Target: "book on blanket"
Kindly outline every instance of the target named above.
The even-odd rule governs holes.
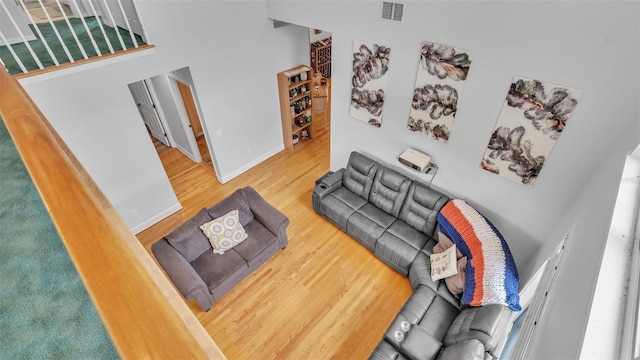
[[[506,241],[500,233],[490,221],[463,200],[455,199],[448,202],[439,213],[437,218],[440,231],[451,239],[461,253],[468,258],[466,266],[465,283],[461,299],[461,303],[473,306],[480,306],[488,304],[500,304],[508,306],[513,311],[521,310],[519,302],[519,279],[515,263]]]

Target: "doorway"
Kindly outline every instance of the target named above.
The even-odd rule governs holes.
[[[310,63],[313,70],[312,89],[312,108],[316,132],[330,131],[331,86],[332,42],[332,33],[317,29],[309,29],[310,53]]]
[[[184,104],[191,128],[194,135],[203,164],[213,170],[214,170],[212,159],[205,136],[202,124],[191,87],[181,81],[177,81],[177,84],[180,95]]]
[[[168,149],[174,149],[182,153],[194,164],[201,164],[215,173],[215,167],[211,144],[207,135],[203,121],[195,87],[188,67],[187,67],[136,82],[128,85],[130,91],[156,150],[159,154]]]

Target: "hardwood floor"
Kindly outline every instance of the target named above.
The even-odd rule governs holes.
[[[411,292],[409,281],[378,260],[371,252],[317,214],[312,210],[311,197],[314,181],[329,170],[329,132],[325,132],[294,151],[283,151],[225,184],[220,184],[211,170],[200,164],[185,161],[171,149],[163,152],[161,156],[183,209],[136,236],[150,253],[150,245],[193,215],[201,208],[211,206],[240,187],[252,186],[269,202],[282,211],[291,220],[288,229],[289,245],[222,298],[207,312],[202,312],[194,301],[187,302],[190,308],[228,358],[234,359],[364,359],[368,357]]]

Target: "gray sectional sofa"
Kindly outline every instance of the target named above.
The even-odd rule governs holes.
[[[312,202],[314,210],[370,250],[382,261],[401,274],[408,276],[413,292],[370,357],[372,359],[498,359],[510,328],[512,311],[506,306],[494,304],[477,307],[464,306],[457,297],[450,293],[443,280],[432,281],[429,257],[437,240],[437,216],[444,205],[449,201],[449,197],[417,181],[412,180],[388,167],[358,152],[352,152],[345,168],[326,175],[317,181],[312,194]]]

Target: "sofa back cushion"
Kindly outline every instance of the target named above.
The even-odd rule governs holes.
[[[170,245],[175,249],[189,262],[191,262],[196,259],[206,251],[213,251],[209,241],[202,231],[199,226],[212,220],[204,207],[193,217],[164,237]]]
[[[357,152],[352,152],[343,176],[343,186],[364,199],[368,199],[374,179],[376,173],[378,169],[378,164],[373,160]]]
[[[254,216],[250,208],[249,202],[246,198],[242,189],[239,189],[218,203],[208,209],[207,210],[212,219],[218,218],[233,210],[238,210],[238,215],[241,225],[245,226],[254,220]]]
[[[409,179],[393,170],[380,166],[374,179],[369,197],[369,202],[373,204],[380,209],[393,216],[397,217],[407,195],[411,182]]]
[[[506,338],[510,329],[509,323],[511,320],[512,313],[506,306],[495,304],[490,304],[484,306],[464,308],[457,316],[447,331],[446,337],[443,342],[445,346],[452,346],[459,343],[473,339],[476,339],[484,345],[485,351],[492,355],[492,358],[498,358],[502,349],[502,345]]]
[[[447,196],[424,185],[414,181],[410,187],[405,201],[399,215],[400,219],[417,230],[429,236],[433,237],[437,223],[437,217],[442,207],[449,201]]]

